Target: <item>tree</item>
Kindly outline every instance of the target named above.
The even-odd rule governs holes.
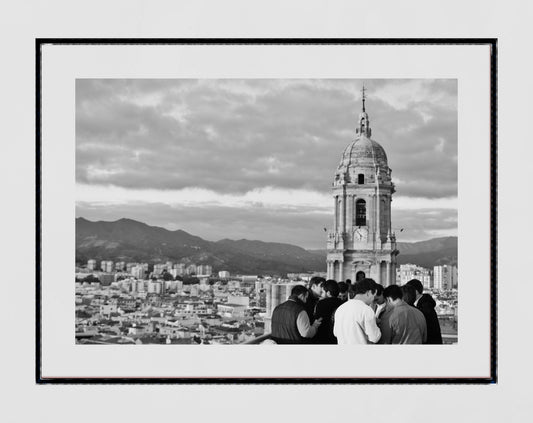
[[[199,278],[198,278],[194,276],[188,276],[183,279],[183,283],[186,285],[194,284],[198,284],[200,282]]]
[[[163,280],[166,281],[170,281],[174,280],[173,276],[168,272],[165,270],[162,274]]]
[[[91,274],[87,276],[81,281],[90,283],[95,282],[100,282],[100,281],[97,277],[92,274]]]

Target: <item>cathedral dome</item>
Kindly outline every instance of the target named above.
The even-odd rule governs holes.
[[[372,179],[376,173],[390,180],[390,171],[386,154],[382,146],[377,142],[371,139],[372,132],[370,126],[370,120],[365,108],[365,103],[364,86],[362,99],[363,103],[362,111],[359,115],[355,140],[346,147],[341,157],[340,163],[335,174],[334,185],[353,182],[360,175],[373,176],[369,179]]]
[[[367,137],[362,135],[346,147],[341,157],[340,163],[338,167],[338,171],[346,172],[352,168],[377,167],[386,171],[388,170],[388,163],[385,151],[379,143]]]

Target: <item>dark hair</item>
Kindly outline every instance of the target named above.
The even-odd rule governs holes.
[[[412,279],[405,284],[411,286],[420,294],[422,294],[424,289],[423,285],[421,281],[417,279]]]
[[[369,278],[366,278],[359,281],[352,285],[351,284],[353,295],[363,294],[367,292],[368,291],[375,293],[377,289],[376,285],[377,285],[374,280]]]
[[[310,287],[311,287],[315,285],[320,285],[326,281],[323,277],[318,276],[314,276],[310,279],[309,286]]]
[[[339,293],[346,293],[348,291],[349,287],[350,286],[346,283],[341,281],[341,282],[338,283]]]
[[[383,285],[379,284],[376,283],[376,294],[374,295],[378,296],[383,294],[384,289]]]
[[[292,296],[296,297],[300,295],[308,292],[308,290],[305,286],[301,285],[297,284],[299,285],[295,285],[291,290],[291,296]]]
[[[409,305],[413,305],[416,299],[416,294],[415,289],[412,285],[408,285],[406,284],[401,287],[403,295],[402,299]]]
[[[384,289],[383,294],[385,298],[391,298],[392,300],[401,299],[403,295],[402,293],[402,289],[397,285],[390,285]]]
[[[329,293],[333,297],[338,297],[339,293],[339,284],[334,280],[330,279],[326,281],[325,281],[323,285],[323,288],[325,292]]]
[[[351,279],[346,279],[346,284],[351,285]]]

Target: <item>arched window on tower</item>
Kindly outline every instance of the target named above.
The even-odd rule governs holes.
[[[364,174],[358,174],[358,184],[364,184]]]
[[[355,225],[358,226],[366,226],[366,204],[365,200],[360,199],[356,201],[356,220]]]

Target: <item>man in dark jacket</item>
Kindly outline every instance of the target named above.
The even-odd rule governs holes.
[[[271,336],[274,341],[279,344],[301,344],[308,343],[310,339],[314,337],[321,323],[321,319],[315,320],[311,325],[305,306],[308,294],[308,290],[305,286],[297,285],[292,288],[290,297],[287,301],[278,305],[273,311],[271,325],[272,329]]]
[[[322,323],[318,329],[316,334],[313,339],[313,343],[318,344],[337,344],[337,340],[333,333],[333,317],[336,310],[343,302],[338,296],[339,294],[339,287],[337,281],[329,279],[323,285],[323,289],[325,293],[325,297],[318,301],[315,308],[314,319],[322,319]]]
[[[308,286],[308,290],[309,294],[305,303],[305,306],[310,322],[313,323],[314,317],[314,313],[316,305],[322,297],[323,293],[323,289],[322,287],[325,281],[324,277],[314,276],[310,280]]]
[[[426,320],[427,330],[427,344],[442,344],[442,339],[440,325],[435,309],[436,303],[430,294],[423,294],[423,284],[417,279],[413,279],[406,283],[415,289],[416,295],[416,299],[414,305],[416,307],[423,313]]]

